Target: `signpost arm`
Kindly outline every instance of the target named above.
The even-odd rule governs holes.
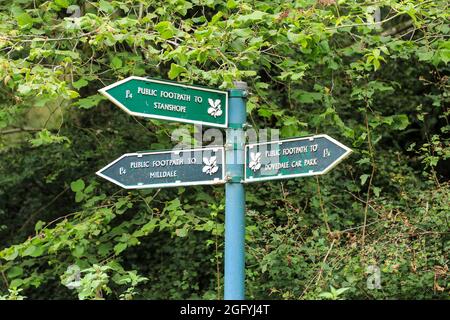
[[[247,84],[244,82],[235,82],[235,89],[231,89],[229,93],[229,125],[226,136],[226,154],[227,174],[225,212],[225,261],[224,284],[224,300],[243,300],[245,291],[245,194],[243,182],[244,162],[244,155],[245,137],[243,127],[246,121],[246,109],[245,98],[247,94]]]

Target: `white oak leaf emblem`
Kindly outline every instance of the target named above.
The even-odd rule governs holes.
[[[223,112],[221,108],[221,103],[219,99],[214,100],[210,98],[208,98],[209,107],[207,113],[215,118],[221,116]]]
[[[217,165],[217,161],[216,156],[213,156],[209,158],[205,157],[203,159],[203,163],[205,164],[201,172],[211,175],[217,172],[219,168]]]
[[[258,153],[252,153],[254,152],[250,153],[250,157],[249,168],[255,172],[261,168],[261,153],[257,152]]]

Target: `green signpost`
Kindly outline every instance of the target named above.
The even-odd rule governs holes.
[[[194,86],[154,79],[150,79],[132,76],[99,90],[100,93],[104,95],[115,104],[131,115],[159,119],[206,125],[216,127],[226,128],[228,124],[228,92],[196,86]]]
[[[124,188],[131,189],[168,187],[173,186],[225,184],[225,245],[224,298],[228,300],[241,300],[245,298],[245,196],[244,183],[324,174],[351,153],[350,149],[327,135],[321,135],[245,145],[245,134],[244,130],[246,118],[245,100],[247,95],[246,82],[235,82],[236,88],[227,92],[159,80],[136,77],[130,77],[99,90],[115,104],[132,115],[226,128],[226,148],[221,146],[186,150],[175,150],[155,152],[140,152],[125,154],[97,172],[98,175]]]

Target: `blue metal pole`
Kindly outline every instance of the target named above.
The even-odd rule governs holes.
[[[247,86],[245,82],[235,82],[235,89],[229,90],[229,110],[228,119],[229,125],[226,136],[226,148],[227,182],[225,188],[226,195],[225,210],[225,257],[224,288],[224,300],[245,300],[245,195],[243,182],[244,164],[244,151],[245,139],[243,127],[246,121],[246,109],[245,98],[247,94]]]

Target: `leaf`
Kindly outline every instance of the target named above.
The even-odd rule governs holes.
[[[336,290],[336,296],[338,296],[350,289],[351,288],[346,287],[344,288],[340,288]]]
[[[298,97],[300,103],[314,103],[315,101],[319,101],[323,98],[323,94],[319,92],[315,92],[299,91],[300,93]]]
[[[257,72],[253,70],[244,70],[240,71],[240,72],[243,77],[253,77],[257,75]]]
[[[287,33],[287,37],[290,42],[294,43],[298,43],[300,40],[300,34],[295,33],[291,32],[291,31],[290,29]]]
[[[10,253],[5,253],[7,254],[2,257],[3,258],[8,261],[11,261],[15,259],[18,255],[18,250],[13,247],[11,247],[5,250],[7,252],[9,251]]]
[[[233,9],[237,7],[238,3],[234,0],[228,0],[226,4],[227,8],[229,9]]]
[[[82,201],[84,199],[85,195],[83,192],[76,192],[75,197],[75,201],[78,203]]]
[[[417,54],[419,61],[431,61],[434,55],[434,51],[419,51],[415,54]]]
[[[153,232],[156,226],[157,222],[157,220],[153,218],[147,223],[143,226],[142,225],[141,231],[142,231],[144,235],[146,235]]]
[[[31,92],[32,88],[29,86],[25,84],[20,84],[17,89],[20,94],[25,95],[26,95]]]
[[[174,28],[171,23],[170,21],[161,21],[163,22],[159,22],[155,27],[155,31],[156,29],[163,39],[169,39],[173,37],[175,32]]]
[[[113,246],[109,243],[103,243],[99,245],[97,249],[98,249],[98,253],[100,256],[104,256],[108,255],[112,247]]]
[[[380,68],[380,64],[379,59],[374,59],[373,61],[374,69],[375,71],[379,69]]]
[[[82,179],[78,179],[78,180],[72,182],[70,186],[71,186],[71,190],[74,192],[78,192],[83,190],[85,188],[85,184],[83,180]]]
[[[114,251],[116,255],[118,255],[127,248],[127,244],[123,242],[119,242],[121,243],[116,244],[114,248]]]
[[[29,141],[33,147],[37,147],[42,146],[49,145],[54,143],[58,144],[59,143],[66,143],[70,144],[70,140],[66,137],[53,134],[49,131],[47,129],[43,129],[37,133],[35,137],[35,138],[30,139]]]
[[[449,61],[450,61],[450,49],[442,49],[438,51],[439,56],[442,61],[443,61],[446,66]]]
[[[319,296],[320,297],[327,299],[332,299],[334,297],[332,293],[328,292],[322,292],[324,293],[320,293]]]
[[[182,228],[180,229],[176,229],[176,235],[180,237],[186,237],[188,234],[188,230],[186,228]]]
[[[98,3],[99,5],[100,12],[101,11],[103,11],[109,14],[111,14],[115,11],[114,7],[110,4],[110,2],[103,0],[102,0]]]
[[[23,253],[22,251],[22,257],[28,256],[35,257],[41,256],[44,252],[44,248],[41,246],[30,245],[30,246],[25,249]]]
[[[337,296],[336,289],[332,286],[330,284],[330,291],[334,298],[335,297]]]
[[[81,245],[77,245],[73,251],[72,252],[73,256],[77,258],[79,258],[83,255],[84,251],[84,247]]]
[[[74,99],[79,97],[79,93],[75,91],[71,90],[67,90],[69,100],[70,99]]]
[[[24,12],[20,14],[15,18],[20,28],[31,28],[33,24],[33,20],[31,16],[28,13]]]
[[[367,174],[364,174],[360,176],[361,184],[362,185],[364,185],[369,177],[371,176]]]
[[[102,95],[98,94],[85,98],[79,99],[75,104],[79,106],[80,108],[85,109],[89,109],[93,107],[98,105],[99,102],[107,99]]]
[[[408,116],[404,114],[399,114],[401,115],[395,115],[394,117],[394,121],[393,128],[397,130],[404,130],[410,124]]]
[[[273,111],[269,109],[265,108],[259,108],[258,110],[258,114],[262,117],[266,118],[270,118],[273,114]]]
[[[115,55],[111,61],[111,65],[114,69],[118,69],[122,67],[122,60],[118,57],[116,56]]]
[[[33,253],[31,255],[32,257],[36,257],[41,256],[44,252],[45,251],[43,246],[37,246]]]
[[[376,197],[379,197],[381,189],[382,188],[377,187],[373,187],[373,192]]]
[[[19,266],[14,266],[8,270],[7,274],[8,278],[12,279],[13,278],[20,276],[23,274],[23,268]]]
[[[186,70],[185,68],[178,65],[174,63],[172,63],[171,66],[169,73],[168,72],[169,79],[174,79],[180,74],[183,72],[187,71]]]
[[[237,21],[242,22],[254,22],[260,20],[266,16],[267,14],[267,13],[260,11],[256,10],[250,14],[244,15],[239,15]]]
[[[42,229],[45,224],[46,223],[42,221],[38,221],[35,226],[35,232],[37,233],[42,230]]]
[[[10,288],[18,288],[22,285],[24,281],[21,279],[16,279],[12,280],[10,284]]]
[[[362,158],[359,160],[355,162],[358,163],[360,165],[366,164],[370,164],[370,158],[366,157],[364,158]]]
[[[220,19],[223,15],[223,12],[220,11],[216,13],[211,19],[210,24],[213,25],[211,24],[216,24]]]
[[[69,0],[57,0],[53,1],[60,7],[62,8],[66,8],[70,6],[70,4],[71,4]]]
[[[82,78],[77,81],[73,83],[73,87],[77,89],[79,89],[88,85],[89,83],[88,81]]]

